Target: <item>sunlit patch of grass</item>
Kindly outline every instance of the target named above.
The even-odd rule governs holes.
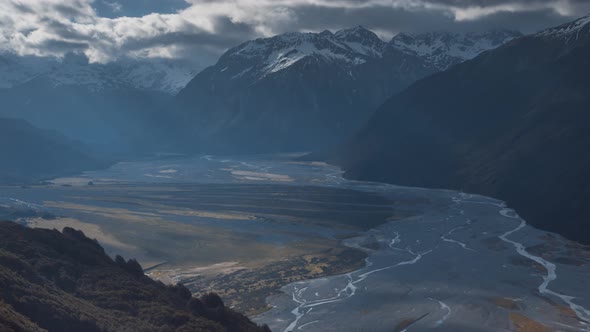
[[[513,310],[518,310],[520,309],[517,302],[511,299],[503,298],[495,298],[491,300],[493,301],[492,302],[499,307],[506,309]]]
[[[538,322],[529,318],[528,317],[518,313],[510,313],[510,319],[513,324],[516,328],[518,332],[553,332],[553,330]]]

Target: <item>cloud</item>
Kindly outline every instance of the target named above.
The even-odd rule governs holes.
[[[400,31],[420,32],[436,30],[473,31],[497,28],[507,28],[530,32],[565,22],[590,11],[590,3],[585,0],[337,0],[165,0],[158,1],[138,0],[1,0],[0,5],[0,48],[21,54],[62,57],[69,52],[84,53],[91,62],[106,62],[125,56],[181,58],[208,65],[226,49],[248,39],[290,31],[318,31],[326,29],[334,30],[360,24],[373,29],[386,39]]]
[[[121,4],[117,2],[113,2],[103,1],[103,2],[106,6],[110,8],[110,9],[113,13],[117,13],[121,12],[123,8],[122,4]]]

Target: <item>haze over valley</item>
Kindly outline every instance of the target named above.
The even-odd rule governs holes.
[[[98,0],[25,2],[0,0],[0,311],[1,331],[590,331],[590,209],[590,183],[587,130],[590,89],[590,6],[583,1],[449,1],[441,0],[336,2],[324,1],[231,2]]]

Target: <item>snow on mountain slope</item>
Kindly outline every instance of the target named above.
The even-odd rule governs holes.
[[[271,73],[275,73],[289,67],[304,58],[312,56],[331,62],[335,62],[345,66],[353,66],[366,62],[369,58],[380,57],[385,44],[371,31],[359,26],[355,28],[339,31],[334,34],[329,31],[318,33],[288,33],[269,38],[262,38],[244,43],[228,51],[219,61],[223,63],[243,65],[255,70],[252,74],[259,78],[263,77]],[[236,74],[236,78],[242,76]]]
[[[582,36],[586,33],[590,32],[590,14],[587,15],[572,22],[564,24],[560,26],[544,30],[536,34],[536,36],[555,39],[559,39],[564,38],[568,40],[572,39],[576,40]]]
[[[370,30],[358,26],[334,32],[306,33],[299,32],[248,41],[229,50],[220,57],[217,63],[197,74],[175,98],[180,115],[195,124],[186,134],[185,141],[197,141],[211,153],[298,151],[308,151],[338,144],[353,135],[369,118],[374,110],[388,98],[398,93],[416,81],[496,46],[519,33],[497,32],[464,35],[432,34],[408,36],[403,40],[394,38],[393,42],[385,42]]]
[[[383,41],[373,32],[360,26],[335,32],[326,31],[319,33],[288,33],[268,38],[262,38],[246,42],[228,51],[219,59],[224,65],[220,70],[232,69],[232,77],[237,78],[247,75],[258,79],[290,67],[302,59],[313,57],[348,68],[360,65],[372,59],[382,58],[386,49],[391,48],[423,58],[438,70],[443,70],[452,65],[474,57],[483,51],[496,47],[521,34],[510,31],[504,31],[475,34],[458,34],[440,33],[418,34],[400,34],[387,43]],[[27,82],[34,78],[46,76],[54,85],[83,85],[94,91],[125,87],[176,94],[197,74],[200,68],[182,61],[166,59],[136,59],[126,58],[105,64],[89,64],[86,56],[71,54],[60,60],[54,58],[27,56],[23,57],[8,53],[0,54],[0,88],[8,88]]]
[[[108,88],[133,88],[141,90],[149,90],[162,92],[170,94],[174,94],[184,87],[188,81],[194,77],[198,68],[183,62],[165,59],[158,59],[140,60],[128,58],[105,64],[89,64],[87,58],[82,55],[69,54],[61,60],[55,58],[27,56],[22,57],[8,53],[0,54],[0,88],[9,88],[29,81],[38,77],[46,77],[55,85],[79,85],[86,86],[93,91],[98,91]]]
[[[19,57],[9,53],[4,54],[0,54],[0,88],[8,88],[25,82],[46,72],[47,68],[42,63],[42,62],[28,56],[24,57]]]
[[[145,62],[137,63],[133,66],[129,66],[127,71],[122,76],[123,79],[138,88],[146,90],[154,90],[174,94],[184,87],[198,72],[199,68],[185,64],[165,61],[151,62]]]
[[[219,64],[223,64],[219,71],[224,71],[231,68],[242,67],[233,78],[238,78],[247,73],[255,78],[259,79],[268,75],[288,68],[302,59],[309,57],[314,57],[346,67],[353,67],[364,63],[372,59],[384,58],[386,50],[397,50],[409,55],[419,57],[438,70],[443,70],[453,65],[475,57],[482,52],[499,46],[514,38],[521,37],[521,33],[513,31],[495,31],[479,33],[453,34],[449,33],[399,34],[388,43],[384,42],[373,32],[360,26],[349,29],[340,30],[335,33],[328,31],[317,33],[288,33],[268,38],[262,38],[244,43],[230,50],[220,58]]]
[[[415,55],[423,58],[429,63],[434,66],[439,70],[444,70],[455,64],[474,58],[481,53],[487,50],[495,48],[511,40],[522,36],[520,32],[505,30],[480,33],[439,33],[407,34],[403,33],[399,34],[392,39],[387,46],[401,51],[405,53]]]
[[[369,57],[378,57],[382,56],[383,49],[385,45],[383,41],[374,33],[360,26],[354,27],[354,28],[341,30],[335,33],[334,37],[343,44],[350,50],[359,54],[362,54]]]

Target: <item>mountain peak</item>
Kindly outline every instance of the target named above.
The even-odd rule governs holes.
[[[569,40],[572,38],[577,39],[584,35],[590,32],[590,13],[574,21],[555,27],[544,30],[535,35],[538,36],[555,39],[565,38]]]
[[[340,30],[334,34],[334,38],[344,44],[353,51],[363,55],[363,56],[376,57],[380,57],[385,44],[376,34],[360,25],[359,25],[352,28]]]
[[[337,36],[351,35],[358,34],[370,33],[372,34],[373,32],[367,29],[361,25],[358,25],[353,27],[339,30],[334,34]]]
[[[360,25],[354,27],[340,30],[334,33],[327,30],[320,33],[304,32],[291,32],[267,38],[261,38],[246,42],[226,52],[220,59],[217,65],[222,72],[236,79],[245,75],[259,78],[288,68],[305,58],[311,57],[332,63],[336,63],[349,69],[373,59],[381,58],[388,49],[399,51],[414,56],[423,57],[428,65],[439,70],[443,70],[454,64],[473,58],[483,51],[499,46],[511,39],[522,36],[517,32],[505,30],[492,31],[485,33],[467,33],[463,34],[443,32],[437,32],[417,34],[400,33],[388,43],[384,42],[373,32]]]
[[[487,50],[495,48],[511,40],[523,36],[520,32],[508,30],[494,30],[487,32],[477,33],[473,32],[467,33],[436,32],[420,33],[400,33],[393,38],[387,45],[387,49],[398,51],[408,54],[423,57],[426,61],[440,70],[444,70],[453,65],[473,58]]]
[[[325,37],[329,36],[333,36],[333,33],[329,30],[325,30],[321,32],[320,31],[319,35]]]
[[[344,66],[354,66],[365,62],[370,58],[380,57],[385,44],[377,35],[361,26],[341,30],[334,33],[327,30],[319,33],[307,32],[291,32],[267,38],[261,38],[246,42],[226,52],[220,59],[217,65],[225,72],[235,78],[241,77],[247,73],[259,78],[288,68],[305,58],[312,57]]]
[[[374,42],[380,41],[382,42],[380,38],[372,31],[360,25],[354,27],[337,31],[334,35],[336,39],[357,40],[366,40]]]

